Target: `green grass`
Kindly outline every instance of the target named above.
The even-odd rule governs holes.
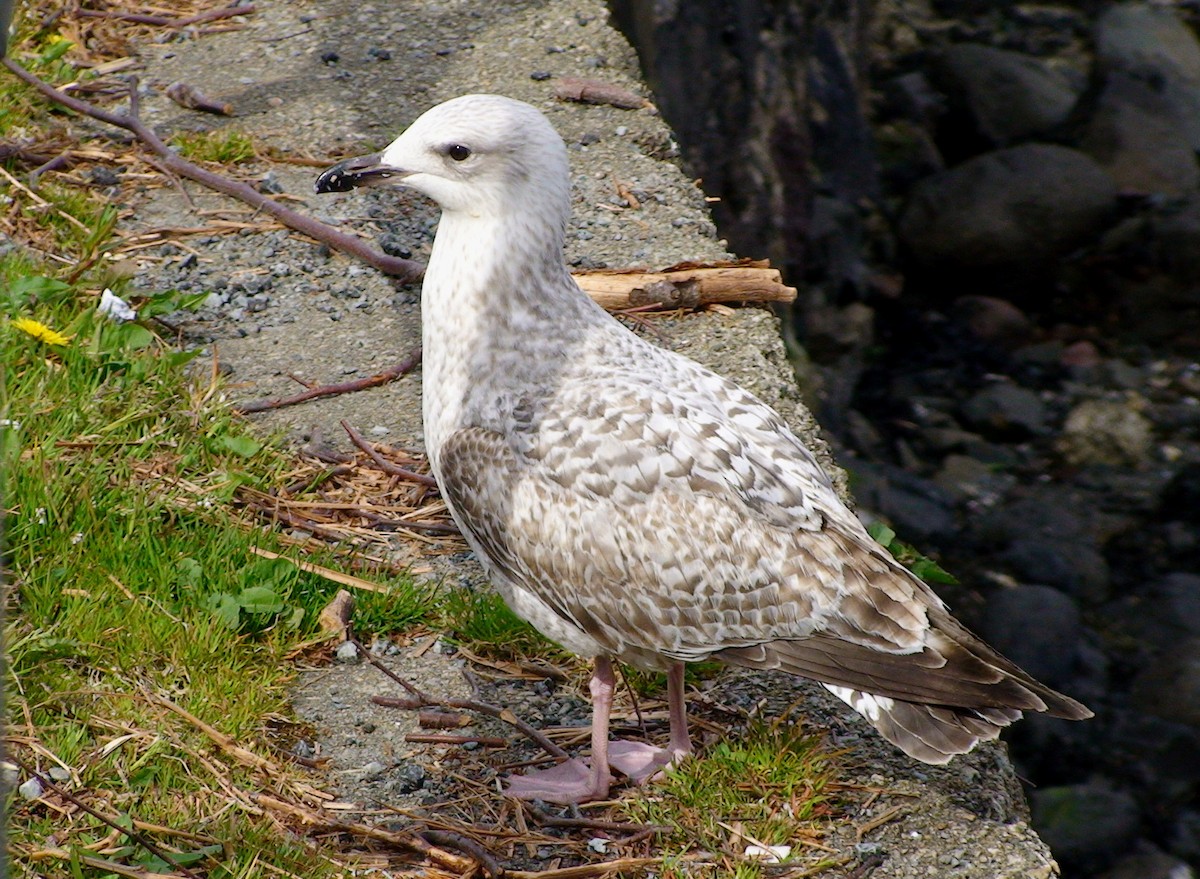
[[[274,532],[236,526],[224,505],[240,483],[269,488],[287,461],[247,433],[207,389],[185,377],[188,357],[157,338],[148,324],[115,325],[96,315],[93,298],[69,283],[35,274],[28,256],[0,259],[0,444],[10,596],[6,637],[10,731],[45,750],[15,749],[20,758],[50,767],[39,755],[52,754],[79,776],[76,791],[112,814],[210,834],[230,846],[202,863],[212,876],[244,874],[255,857],[306,875],[322,874],[300,844],[280,843],[276,829],[238,809],[222,814],[217,774],[247,791],[263,784],[246,769],[216,760],[206,736],[150,698],[162,695],[246,746],[268,755],[263,719],[285,710],[292,667],[283,654],[316,631],[316,617],[337,586],[287,564],[253,556],[251,546],[278,549]],[[90,839],[109,833],[88,817],[66,818],[41,804],[16,799],[10,805],[11,840],[17,861],[55,835],[59,846],[82,852]],[[30,318],[68,338],[52,345],[14,326],[16,318]],[[146,311],[167,310],[184,303],[166,294],[141,304]],[[127,864],[145,863],[146,853],[134,847],[109,857]],[[109,753],[103,747],[124,733],[134,736]]]
[[[248,161],[256,157],[257,153],[252,137],[231,127],[207,132],[178,134],[171,138],[170,143],[179,149],[180,155],[190,160],[212,162],[222,164],[233,164]]]
[[[833,812],[828,787],[833,775],[830,754],[822,748],[819,738],[781,720],[771,725],[754,724],[745,734],[726,740],[666,773],[665,782],[646,790],[646,795],[623,802],[621,806],[631,820],[676,828],[663,842],[666,848],[703,850],[723,854],[727,875],[754,879],[762,874],[761,865],[743,858],[751,839],[770,846],[791,845],[792,854],[811,861],[811,852],[797,842],[802,837],[810,838]],[[689,874],[682,865],[680,876]]]

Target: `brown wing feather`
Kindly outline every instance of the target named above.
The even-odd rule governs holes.
[[[498,433],[472,427],[456,433],[443,447],[440,464],[446,496],[463,531],[471,535],[499,576],[533,589],[553,611],[628,661],[653,665],[653,655],[690,661],[712,655],[738,665],[781,669],[816,680],[910,702],[958,707],[1039,710],[1070,717],[1088,716],[1085,708],[1035,681],[952,620],[937,597],[864,535],[860,539],[828,521],[822,531],[795,533],[743,516],[731,500],[687,492],[674,483],[647,493],[638,504],[618,504],[596,492],[584,499],[516,451]]]

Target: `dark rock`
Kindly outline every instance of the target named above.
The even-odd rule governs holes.
[[[856,461],[852,463],[842,462],[852,473],[851,480],[854,494],[862,507],[873,511],[887,520],[902,541],[915,544],[919,550],[929,549],[929,545],[951,540],[957,534],[957,525],[953,510],[953,499],[933,482],[893,466],[874,462]]]
[[[396,771],[393,786],[396,792],[402,794],[411,793],[422,788],[426,778],[426,770],[418,763],[411,762],[403,765]]]
[[[1031,536],[1014,540],[1000,556],[1012,575],[1023,581],[1049,584],[1083,601],[1094,604],[1108,599],[1111,583],[1111,573],[1107,562],[1101,552],[1087,541]]]
[[[1083,633],[1080,612],[1074,601],[1060,591],[1046,586],[1028,585],[999,591],[988,598],[980,631],[989,643],[1036,678],[1056,689],[1072,691],[1075,674],[1078,646]]]
[[[1106,596],[1111,582],[1111,573],[1101,549],[1115,525],[1096,509],[1100,499],[1091,492],[1067,491],[1060,485],[1022,489],[1027,495],[986,511],[971,519],[969,536],[976,555],[997,555],[1019,581],[1054,586],[1080,599],[1095,600]]]
[[[942,55],[939,65],[939,83],[971,118],[978,133],[992,146],[1001,146],[1046,132],[1060,125],[1067,119],[1081,91],[1066,75],[1043,60],[1024,54],[977,44],[960,44],[949,47]]]
[[[967,455],[951,454],[946,457],[934,479],[935,483],[961,502],[972,502],[977,506],[992,506],[1016,482],[1016,476],[998,471],[991,465]]]
[[[1175,817],[1169,832],[1170,849],[1181,856],[1193,861],[1200,861],[1200,810],[1193,808],[1186,808],[1179,810]]]
[[[1165,719],[1141,710],[1123,708],[1111,713],[1113,721],[1106,737],[1105,747],[1109,752],[1110,765],[1120,766],[1123,778],[1139,780],[1143,787],[1150,790],[1155,809],[1161,814],[1167,814],[1193,801],[1200,779],[1200,732],[1195,727]]]
[[[1163,491],[1161,507],[1161,513],[1166,518],[1196,523],[1200,523],[1200,463],[1191,463],[1186,465],[1172,478]]]
[[[963,403],[959,411],[970,426],[988,435],[1012,438],[1021,438],[1046,434],[1048,412],[1039,395],[1032,390],[1007,382],[999,382],[985,387]]]
[[[1176,295],[1178,299],[1195,303],[1200,302],[1200,289],[1195,282],[1200,276],[1200,196],[1193,194],[1190,198],[1165,206],[1151,219],[1149,232],[1154,262],[1167,276],[1181,286]]]
[[[91,167],[88,173],[88,177],[90,182],[98,186],[114,186],[120,183],[121,179],[118,172],[101,165]]]
[[[1174,645],[1149,664],[1138,676],[1133,688],[1134,703],[1139,708],[1160,718],[1200,728],[1200,638],[1193,638]]]
[[[1188,110],[1171,101],[1152,85],[1125,73],[1114,73],[1109,77],[1078,148],[1091,156],[1109,173],[1120,188],[1133,192],[1178,195],[1194,189],[1200,181],[1200,167],[1196,160],[1195,149],[1181,119]]]
[[[925,180],[915,186],[900,220],[900,238],[923,266],[978,271],[1006,267],[1040,266],[1070,251],[1102,229],[1115,207],[1116,190],[1112,180],[1088,155],[1060,146],[1030,144],[988,153]]]
[[[1067,874],[1085,874],[1106,868],[1119,856],[1127,853],[1139,833],[1140,822],[1137,804],[1128,794],[1091,784],[1045,788],[1034,791],[1032,797],[1032,824],[1051,848]]]
[[[948,315],[963,324],[978,338],[1006,349],[1016,348],[1028,342],[1032,334],[1032,323],[1022,310],[1007,300],[989,296],[968,295],[955,300]]]
[[[1178,108],[1180,121],[1193,149],[1200,150],[1200,41],[1169,7],[1140,3],[1124,3],[1112,6],[1098,18],[1094,36],[1097,70],[1104,75],[1120,72],[1155,85],[1164,98]]]
[[[1138,840],[1134,852],[1119,859],[1111,868],[1100,875],[1097,879],[1191,879],[1195,875],[1186,863],[1143,840]]]
[[[885,103],[883,108],[884,112],[909,120],[931,130],[936,120],[946,112],[946,97],[932,86],[923,72],[916,71],[902,74],[885,82],[882,89]]]

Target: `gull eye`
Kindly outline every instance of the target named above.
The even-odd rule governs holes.
[[[446,151],[448,156],[453,160],[457,162],[462,162],[471,156],[471,149],[464,145],[455,143],[449,146]]]

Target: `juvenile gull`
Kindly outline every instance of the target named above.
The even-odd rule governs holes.
[[[563,263],[562,250],[571,199],[565,144],[542,114],[527,104],[497,96],[468,94],[430,109],[382,153],[341,163],[320,175],[318,193],[386,183],[414,188],[435,200],[443,210],[422,290],[424,435],[432,470],[456,522],[510,607],[549,638],[595,661],[591,763],[575,760],[509,780],[510,795],[567,803],[607,797],[613,767],[640,780],[691,751],[683,692],[683,663],[715,658],[744,667],[782,670],[815,679],[866,717],[884,737],[918,760],[940,764],[997,734],[1027,709],[1078,720],[1092,715],[1083,705],[1042,685],[966,630],[924,583],[893,560],[841,501],[817,461],[777,413],[746,391],[682,356],[660,349],[626,330],[579,289]],[[608,741],[614,659],[667,672],[671,738],[665,751],[641,743]]]

